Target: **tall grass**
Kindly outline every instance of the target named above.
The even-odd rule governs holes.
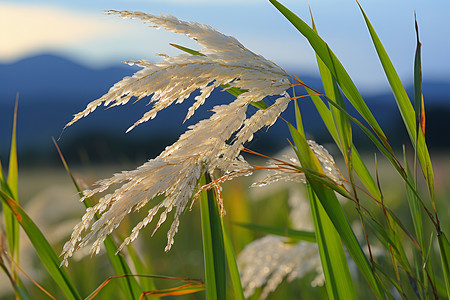
[[[287,285],[283,283],[273,297],[295,297],[300,286],[302,295],[325,297],[332,299],[359,299],[370,294],[377,299],[450,298],[450,246],[437,209],[438,205],[448,208],[444,200],[436,198],[433,169],[425,135],[425,99],[422,93],[421,50],[418,23],[415,28],[417,39],[414,66],[414,100],[409,98],[389,57],[363,9],[358,3],[364,21],[390,86],[410,140],[400,155],[396,152],[345,68],[318,32],[314,23],[310,26],[278,1],[270,0],[275,9],[307,39],[316,56],[323,87],[309,87],[297,76],[279,73],[276,67],[260,57],[247,56],[267,67],[257,76],[268,76],[263,83],[273,84],[267,74],[289,78],[294,96],[289,96],[296,118],[295,122],[284,121],[291,136],[291,146],[296,155],[297,163],[271,158],[237,145],[237,149],[271,160],[273,164],[267,167],[248,164],[243,158],[231,157],[235,164],[245,164],[218,175],[208,169],[211,159],[192,172],[199,172],[193,192],[187,186],[176,194],[189,193],[185,203],[178,204],[172,193],[185,183],[180,180],[156,195],[165,194],[172,201],[161,215],[157,228],[164,222],[167,214],[173,207],[177,210],[175,219],[168,233],[168,250],[172,246],[173,236],[178,230],[179,217],[189,201],[200,207],[201,224],[193,222],[183,235],[201,231],[203,245],[185,245],[203,250],[204,279],[196,279],[180,274],[157,274],[159,260],[144,256],[130,244],[142,227],[151,222],[153,215],[121,246],[117,246],[117,234],[110,229],[102,241],[108,255],[100,257],[110,263],[110,271],[103,273],[96,288],[87,293],[81,284],[88,279],[75,275],[78,262],[72,261],[68,267],[64,266],[53,248],[19,202],[18,169],[16,135],[17,105],[15,113],[9,165],[6,173],[0,172],[0,191],[5,225],[0,252],[0,265],[11,284],[13,294],[19,299],[36,299],[40,297],[86,299],[119,296],[126,299],[189,295],[194,298],[203,292],[207,299],[244,299],[244,294],[252,299],[276,289],[282,278],[303,278]],[[276,171],[272,178],[305,182],[314,230],[306,230],[282,227],[270,223],[276,214],[287,215],[280,208],[280,199],[285,198],[282,191],[267,200],[268,212],[256,222],[248,218],[253,208],[259,205],[246,202],[247,189],[222,190],[221,183],[239,176],[264,170]],[[249,231],[280,236],[280,247],[292,252],[268,253],[265,257],[269,262],[289,253],[295,257],[295,246],[316,247],[326,288],[308,287],[312,277],[292,272],[306,267],[306,261],[294,260],[263,270],[268,274],[256,274],[260,282],[251,281],[252,287],[240,285],[246,267],[258,270],[259,261],[247,266],[240,265],[235,253],[248,243]],[[307,125],[303,123],[301,111],[302,101],[312,101],[339,151],[346,171],[339,171],[326,150],[306,139]],[[47,272],[45,288],[35,282],[24,284],[22,280],[26,274],[20,267],[19,225],[25,231],[39,257],[41,269]],[[235,139],[242,143],[252,137],[239,127],[256,130],[273,122],[264,119],[279,115],[284,108],[282,98],[272,105],[257,96],[251,104],[260,109],[254,116],[239,123]],[[89,211],[95,211],[93,227],[104,222],[105,211],[114,205],[106,201],[105,208],[99,209],[99,197],[91,191],[83,192],[55,142],[68,177]],[[245,71],[220,83],[222,73],[216,76],[213,82],[239,99],[257,92]],[[215,108],[215,114],[227,116],[217,120],[217,127],[197,125],[177,142],[178,148],[199,146],[185,141],[196,134],[211,139],[208,135],[224,126],[234,127],[226,106]],[[387,175],[396,177],[405,187],[400,200],[410,210],[398,212],[392,205],[392,196],[386,191],[381,179]],[[353,140],[353,130],[362,131],[376,148],[375,166],[361,155]],[[211,54],[173,45],[189,55],[186,59],[198,64],[206,64]],[[81,245],[77,244],[81,238],[75,235],[73,248],[64,246],[64,263]],[[228,210],[228,218],[242,214],[241,223],[230,223],[224,216],[224,209]],[[71,124],[94,109],[88,106],[88,110],[77,115]],[[143,92],[137,88],[130,96],[142,97]],[[378,167],[380,161],[387,162],[392,168]],[[111,98],[101,101],[126,101],[122,93],[119,100]],[[235,144],[224,141],[225,149],[233,148]],[[111,12],[125,16],[134,14],[129,12]],[[277,281],[272,277],[277,271],[282,275]],[[144,67],[153,67],[147,62],[137,62]],[[199,43],[212,47],[206,38]],[[160,204],[154,214],[165,202],[158,195]],[[145,115],[135,126],[151,117]],[[346,108],[353,105],[355,116]],[[175,62],[167,60],[168,64],[180,68]],[[351,200],[345,206],[340,198]],[[296,96],[300,89],[304,87],[304,94]],[[207,89],[207,83],[195,88]],[[263,285],[275,285],[263,291]],[[168,151],[159,162],[171,155]],[[145,175],[136,182],[147,181]],[[145,15],[140,17],[159,21]],[[374,254],[381,248],[382,255]],[[361,228],[362,234],[358,233],[356,227]],[[119,195],[129,192],[126,188]],[[358,271],[354,273],[353,262]],[[36,294],[39,288],[43,294]]]

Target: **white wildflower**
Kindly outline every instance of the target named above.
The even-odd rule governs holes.
[[[311,211],[309,201],[305,196],[304,191],[302,191],[295,186],[291,186],[289,189],[289,193],[288,202],[290,209],[289,218],[291,221],[293,229],[297,230],[310,231],[314,231],[314,225],[311,218]]]
[[[241,282],[244,289],[244,296],[247,298],[251,296],[257,288],[264,286],[259,299],[265,299],[269,293],[273,292],[285,278],[288,282],[303,277],[311,272],[316,272],[316,276],[311,283],[312,286],[323,285],[324,281],[324,277],[317,245],[318,244],[301,241],[297,243],[291,243],[287,238],[279,236],[268,235],[260,239],[254,241],[245,247],[238,257],[238,262],[241,278]],[[290,217],[295,229],[309,231],[314,229],[310,214],[310,209],[308,201],[300,191],[290,188],[289,193]]]
[[[184,54],[171,57],[164,55],[162,61],[154,64],[144,60],[131,62],[143,68],[130,77],[126,77],[111,88],[107,94],[88,104],[85,110],[75,115],[73,119],[66,127],[92,112],[100,105],[113,106],[125,104],[133,97],[140,99],[153,94],[150,101],[154,103],[153,108],[127,130],[132,129],[139,124],[155,117],[158,112],[175,102],[181,103],[195,90],[200,89],[200,95],[195,98],[195,102],[189,110],[186,118],[190,117],[217,86],[224,84],[245,90],[231,104],[214,107],[212,116],[193,125],[172,145],[166,148],[160,155],[133,171],[125,171],[110,178],[97,182],[97,187],[91,190],[85,191],[83,199],[108,190],[113,185],[120,184],[121,187],[101,198],[97,204],[87,210],[81,221],[74,229],[70,240],[65,244],[62,254],[64,258],[63,263],[67,264],[67,260],[75,251],[93,241],[92,253],[97,253],[106,236],[119,226],[124,217],[133,210],[139,210],[155,197],[159,195],[165,195],[165,199],[150,208],[146,217],[134,227],[129,237],[124,240],[119,250],[137,237],[140,229],[146,226],[160,210],[163,210],[156,225],[155,231],[165,221],[169,212],[175,209],[174,220],[168,233],[168,243],[165,250],[169,250],[173,243],[173,238],[178,229],[180,215],[184,211],[196,188],[198,179],[206,172],[212,175],[216,170],[228,174],[252,168],[239,154],[245,142],[252,138],[253,133],[263,127],[272,125],[290,101],[290,97],[285,91],[290,87],[287,75],[280,67],[245,48],[235,38],[225,35],[206,25],[181,21],[172,16],[157,16],[138,12],[120,11],[112,11],[108,13],[141,20],[177,33],[182,33],[194,39],[204,48],[199,51],[204,56]],[[267,96],[284,94],[273,105],[264,110],[259,111],[247,119],[246,114],[248,105],[252,102],[260,101]],[[94,214],[100,214],[100,219],[94,222]]]
[[[238,261],[240,268],[240,272],[241,282],[244,289],[244,295],[247,299],[254,293],[255,289],[264,286],[260,299],[265,299],[269,293],[274,291],[285,278],[289,281],[302,277],[312,271],[316,271],[317,275],[314,281],[319,285],[323,284],[323,274],[317,244],[302,242],[294,244],[288,243],[286,238],[279,236],[268,235],[251,243],[239,254]]]
[[[85,110],[75,115],[72,121],[68,123],[66,127],[86,116],[101,105],[108,106],[114,106],[126,104],[133,97],[140,99],[153,94],[150,103],[155,102],[153,108],[149,111],[128,130],[129,131],[137,125],[155,117],[159,111],[169,106],[174,102],[181,103],[195,90],[200,89],[200,95],[196,97],[196,103],[190,108],[187,117],[188,119],[210,94],[213,89],[221,84],[228,84],[233,87],[249,90],[240,96],[248,101],[259,101],[268,95],[278,95],[284,92],[289,86],[289,82],[285,72],[279,66],[248,50],[234,38],[221,33],[209,26],[192,22],[184,22],[170,15],[163,15],[157,16],[140,12],[120,11],[110,11],[107,13],[119,15],[123,17],[138,18],[144,21],[173,32],[187,35],[204,48],[199,51],[203,56],[184,54],[171,57],[167,56],[160,62],[154,64],[145,60],[127,62],[144,68],[130,77],[126,77],[114,85],[107,94],[88,104]]]
[[[340,172],[335,163],[334,159],[329,153],[323,146],[318,144],[312,140],[308,140],[308,144],[313,151],[313,152],[318,159],[326,176],[332,180],[337,184],[342,185],[344,181]]]
[[[263,300],[280,285],[285,278],[289,283],[296,279],[300,279],[311,272],[315,272],[315,276],[311,282],[311,286],[322,286],[325,282],[320,256],[317,244],[301,241],[294,243],[287,238],[280,236],[268,235],[254,241],[245,247],[238,257],[238,263],[241,281],[244,291],[244,296],[247,298],[254,294],[257,288],[263,288],[261,293],[259,299]],[[289,191],[289,197],[288,202],[291,210],[290,216],[294,229],[308,231],[314,230],[314,225],[311,219],[309,201],[300,193],[292,188]],[[358,276],[357,267],[351,257],[346,253],[349,268],[351,272],[352,276]],[[374,258],[381,256],[385,253],[381,248],[371,245],[371,252]],[[361,225],[353,222],[352,226],[357,236],[362,235]],[[364,246],[364,252],[369,255],[368,247]]]
[[[272,169],[272,173],[268,175],[264,178],[252,184],[252,186],[261,187],[281,180],[286,181],[292,181],[302,183],[306,183],[305,174],[296,168],[301,166],[297,158],[292,154],[283,156],[289,161],[285,163],[278,162],[268,164],[268,168]],[[344,180],[338,168],[337,167],[333,158],[324,147],[311,140],[307,140],[308,144],[318,159],[326,176],[337,184],[342,186]]]

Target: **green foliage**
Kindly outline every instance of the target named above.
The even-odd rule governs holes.
[[[175,264],[173,258],[168,262],[140,252],[128,245],[126,253],[118,253],[114,237],[109,235],[104,242],[111,270],[102,271],[97,286],[87,299],[116,294],[120,289],[107,283],[117,280],[124,299],[135,299],[205,293],[207,299],[245,299],[236,257],[248,238],[239,237],[239,230],[250,231],[254,235],[263,233],[286,237],[285,244],[316,243],[325,279],[325,288],[309,288],[311,280],[307,277],[289,284],[283,283],[273,295],[274,299],[294,298],[301,294],[305,298],[355,299],[366,297],[370,292],[376,299],[413,298],[425,299],[450,297],[450,245],[441,225],[436,207],[433,170],[430,155],[425,140],[425,107],[422,91],[421,48],[417,21],[416,26],[417,40],[414,65],[414,100],[412,104],[388,55],[362,7],[358,2],[366,26],[394,96],[414,152],[414,163],[410,164],[406,146],[401,158],[397,157],[382,129],[344,67],[332,50],[319,34],[313,22],[311,27],[295,14],[276,0],[269,1],[308,41],[316,55],[324,92],[317,92],[322,88],[306,86],[298,77],[292,76],[294,86],[303,86],[307,94],[293,98],[295,103],[296,127],[286,122],[292,138],[292,146],[302,166],[294,166],[293,170],[305,176],[314,231],[295,230],[288,227],[287,214],[281,207],[285,201],[282,191],[275,196],[268,196],[262,206],[245,200],[234,207],[254,214],[244,220],[233,219],[233,210],[228,224],[224,218],[219,195],[212,190],[203,191],[199,196],[201,226],[197,222],[189,221],[189,236],[183,247],[194,252],[200,248],[192,242],[196,231],[200,232],[204,247],[200,264],[204,269],[204,285],[202,279],[176,278],[153,274],[164,264]],[[81,299],[82,283],[89,279],[69,276],[73,269],[60,267],[60,261],[47,239],[19,204],[18,165],[16,140],[17,108],[16,103],[8,171],[5,177],[0,163],[0,194],[5,222],[5,232],[9,257],[0,252],[0,267],[10,282],[17,299],[35,299],[29,292],[30,288],[22,283],[19,268],[19,225],[24,229],[48,274],[49,295],[61,293],[68,299]],[[302,122],[301,108],[296,99],[307,96],[314,104],[329,133],[340,152],[347,172],[343,183],[337,183],[329,177],[306,139],[307,125]],[[353,140],[354,130],[362,130],[391,167],[379,167],[376,155],[375,165],[357,150]],[[78,193],[83,198],[81,189],[60,152],[62,162]],[[224,85],[220,86],[236,97],[250,91]],[[201,52],[171,43],[175,47],[191,55],[204,56]],[[394,189],[384,184],[381,174],[395,177]],[[404,193],[393,200],[393,191],[398,192],[398,181],[405,187]],[[183,285],[164,287],[156,279],[164,282],[183,281]],[[265,101],[251,103],[259,109],[265,110],[269,108]],[[206,174],[199,180],[199,187],[212,182]],[[85,199],[84,204],[87,209],[93,206],[98,199]],[[353,275],[348,263],[353,260],[359,272]],[[187,272],[182,266],[178,268],[166,267],[165,271]],[[379,258],[373,253],[377,249],[382,248],[385,255]],[[347,108],[350,103],[356,110],[357,116],[352,115]],[[362,233],[358,234],[353,225],[354,221],[360,224]],[[339,201],[338,195],[350,200],[345,204]],[[246,189],[235,188],[240,195],[246,194]],[[422,169],[423,178],[418,178],[417,167]],[[254,299],[262,291],[258,290],[250,299]],[[438,249],[431,247],[437,238]],[[427,186],[425,196],[421,185]],[[237,225],[229,229],[229,223]]]
[[[223,235],[222,224],[217,202],[212,191],[208,190],[200,195],[201,214],[202,224],[203,248],[205,263],[206,285],[206,291],[207,299],[225,299],[226,295],[226,285],[225,260],[226,260]],[[204,175],[199,184],[203,186],[211,182],[211,180],[208,175]]]

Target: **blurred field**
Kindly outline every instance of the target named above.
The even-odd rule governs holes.
[[[76,191],[62,166],[49,168],[24,168],[20,170],[19,177],[20,200],[22,204],[52,244],[56,253],[60,253],[63,243],[67,240],[72,228],[79,220],[84,210],[83,204],[78,201]],[[262,174],[255,174],[251,176],[225,183],[223,195],[225,200],[226,218],[237,253],[241,251],[245,245],[264,234],[239,227],[232,223],[237,222],[251,223],[282,227],[289,227],[288,184],[279,183],[262,188],[246,188]],[[171,251],[165,254],[166,235],[170,222],[164,223],[152,238],[151,235],[154,228],[154,222],[146,227],[132,246],[143,259],[152,274],[203,279],[204,274],[199,207],[197,202],[191,212],[187,211],[181,218],[180,230],[175,237],[175,243]],[[108,260],[103,259],[104,254],[91,258],[87,253],[86,257],[71,259],[68,269],[82,296],[89,294],[106,279],[114,274]],[[378,168],[380,183],[386,202],[396,213],[409,230],[413,230],[403,184],[395,171],[378,154]],[[436,177],[436,198],[443,229],[447,231],[450,226],[448,206],[445,201],[450,196],[450,158],[445,153],[432,156]],[[119,164],[74,166],[72,171],[82,187],[88,187],[96,180],[111,176],[115,172],[134,168],[143,162],[132,163],[128,162]],[[307,299],[326,296],[326,291],[324,287],[311,288],[310,283],[314,276],[312,274],[303,279],[288,283],[284,282],[268,299],[300,298]],[[22,233],[21,265],[28,274],[51,292],[59,290],[51,284],[34,253],[34,249],[27,244],[27,239]],[[131,214],[119,228],[116,238],[127,236],[134,224],[138,222],[146,212],[145,207],[140,212]],[[112,287],[118,283],[113,281],[110,285],[103,289],[96,299],[117,299],[117,289]],[[7,280],[0,279],[0,299],[11,299],[10,288]],[[376,215],[381,215],[382,211],[361,193],[362,204],[368,208]],[[343,204],[350,219],[357,220],[358,216],[351,201],[344,201]],[[45,295],[36,288],[29,285],[34,299],[47,299]],[[371,171],[375,175],[374,156],[367,154],[365,159]],[[355,278],[360,293],[369,288],[361,278]],[[174,286],[176,282],[156,280],[158,288]],[[202,292],[191,296],[182,296],[175,299],[204,299]],[[425,228],[431,231],[431,226],[426,221]],[[389,259],[381,258],[383,262],[390,264]],[[436,266],[436,271],[441,272],[440,267]],[[228,299],[234,299],[229,292]],[[340,170],[345,176],[345,168]],[[58,300],[62,295],[54,295]],[[303,192],[303,187],[297,187]]]

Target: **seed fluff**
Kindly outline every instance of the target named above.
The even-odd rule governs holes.
[[[224,85],[246,90],[229,104],[214,107],[212,116],[188,128],[175,143],[168,147],[157,157],[148,161],[136,169],[115,174],[111,178],[98,181],[93,189],[84,191],[82,200],[102,192],[106,192],[93,207],[87,209],[79,224],[75,226],[70,239],[62,248],[63,264],[67,265],[69,257],[80,248],[92,243],[91,252],[97,254],[106,236],[119,226],[124,217],[132,211],[139,210],[158,195],[165,195],[164,199],[150,208],[146,217],[133,228],[130,234],[123,242],[118,251],[138,237],[140,230],[151,222],[154,217],[161,211],[154,233],[166,219],[169,213],[174,209],[173,222],[167,234],[168,241],[165,250],[170,250],[180,222],[180,215],[184,211],[197,187],[197,183],[202,174],[209,173],[212,177],[215,171],[228,174],[252,168],[240,154],[244,143],[251,139],[254,133],[261,128],[272,125],[287,106],[291,99],[286,91],[290,86],[288,75],[277,65],[261,56],[250,51],[234,38],[223,34],[209,26],[193,22],[182,21],[171,15],[153,15],[139,12],[111,10],[106,13],[127,18],[136,18],[155,27],[160,27],[173,32],[186,35],[196,41],[203,48],[199,51],[202,55],[182,54],[174,56],[161,55],[162,61],[155,63],[144,60],[126,62],[143,68],[130,77],[126,77],[112,86],[108,92],[100,98],[89,103],[85,109],[75,115],[65,128],[71,125],[92,112],[101,105],[111,107],[125,104],[133,97],[140,99],[149,96],[153,107],[131,126],[128,131],[140,124],[156,117],[157,113],[175,102],[180,103],[187,99],[193,91],[200,90],[200,94],[189,109],[185,120],[191,117],[217,87]],[[248,117],[247,109],[250,104],[275,95],[280,95],[273,105]],[[120,185],[117,189],[110,191],[112,186]],[[100,215],[99,219],[95,220],[96,213]]]

